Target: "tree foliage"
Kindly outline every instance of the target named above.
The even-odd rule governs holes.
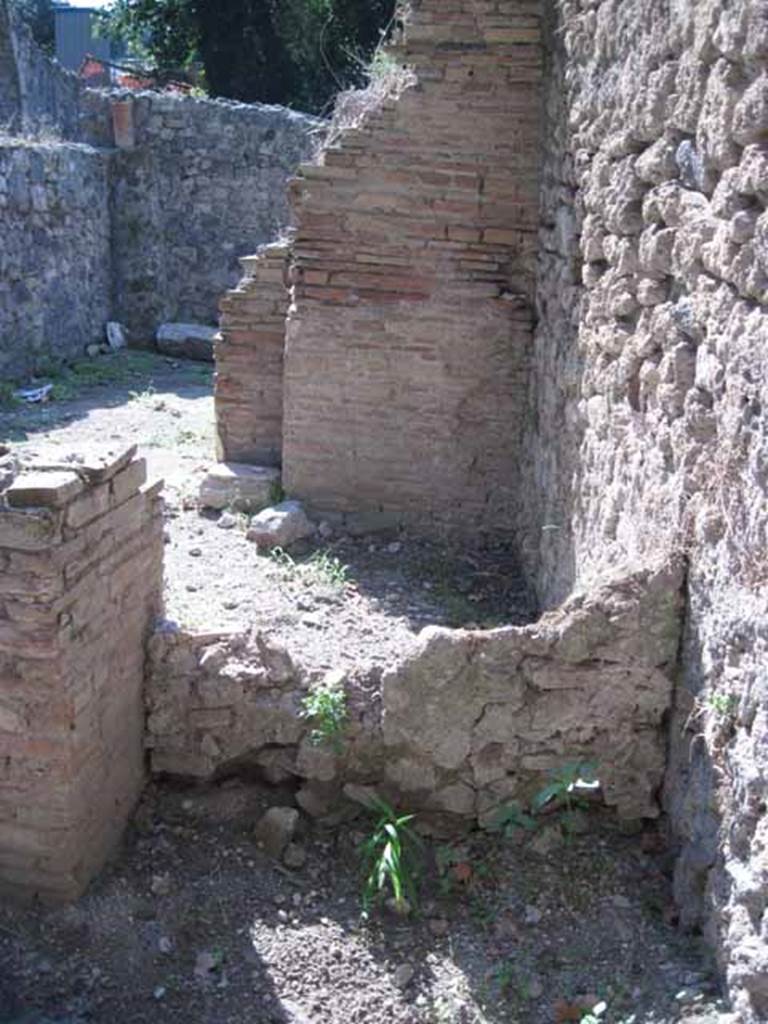
[[[212,95],[252,102],[279,103],[317,112],[325,110],[338,90],[362,83],[364,68],[394,16],[395,0],[115,0],[109,16],[111,27],[149,55],[159,71],[166,75],[200,62],[204,69],[206,85]]]
[[[30,29],[33,37],[39,46],[49,54],[53,53],[55,32],[52,0],[11,0],[11,6],[17,10]]]

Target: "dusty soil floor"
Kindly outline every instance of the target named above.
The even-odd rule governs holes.
[[[291,796],[234,781],[204,788],[153,787],[147,794],[118,858],[76,906],[56,909],[0,907],[0,1024],[139,1024],[145,1022],[284,1024],[468,1024],[578,1020],[577,997],[587,995],[607,1004],[599,1019],[610,1024],[668,1024],[719,1020],[716,992],[697,940],[676,932],[669,894],[667,857],[654,833],[627,837],[597,811],[588,816],[586,833],[566,841],[548,824],[519,841],[478,833],[458,844],[428,845],[426,881],[417,913],[408,921],[383,914],[362,922],[356,845],[365,834],[365,819],[336,834],[302,825],[306,864],[293,872],[268,860],[254,842],[253,826],[266,805],[293,802]],[[333,532],[289,558],[261,556],[245,538],[243,520],[202,512],[195,501],[201,478],[215,459],[210,367],[126,351],[74,369],[56,381],[55,400],[44,405],[0,406],[0,438],[26,450],[60,445],[63,454],[95,442],[138,443],[153,477],[166,479],[166,613],[184,628],[239,629],[257,624],[283,640],[308,668],[380,669],[428,623],[491,625],[530,619],[533,611],[507,545],[457,551],[438,537],[428,542],[401,534],[354,537]]]
[[[601,1019],[609,1024],[668,1024],[718,1021],[714,984],[694,941],[676,932],[671,920],[664,854],[643,852],[657,845],[653,833],[625,838],[596,811],[586,817],[586,834],[563,841],[549,824],[519,842],[479,833],[455,844],[427,844],[425,878],[417,914],[406,920],[384,911],[362,920],[357,844],[365,833],[365,818],[341,832],[307,831],[301,840],[307,860],[293,872],[267,859],[254,842],[253,825],[266,805],[291,798],[236,781],[198,789],[153,788],[147,793],[118,861],[101,876],[78,905],[61,909],[0,910],[0,1021],[27,1024],[178,1022],[182,1024],[490,1024],[512,1022],[539,1024],[578,1019],[579,996],[607,1003]]]
[[[288,644],[308,669],[382,667],[409,646],[420,629],[429,624],[492,626],[530,620],[533,612],[510,547],[501,542],[459,550],[440,538],[427,540],[395,532],[356,537],[326,529],[326,536],[287,557],[267,557],[245,538],[246,518],[199,510],[196,499],[202,478],[215,460],[212,370],[204,364],[170,360],[147,352],[122,352],[85,363],[56,384],[53,402],[0,408],[0,440],[10,441],[22,454],[55,447],[65,455],[93,443],[136,443],[147,461],[150,480],[165,479],[166,527],[166,615],[186,629],[210,632],[259,626]]]

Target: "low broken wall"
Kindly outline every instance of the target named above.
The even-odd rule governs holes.
[[[135,458],[135,448],[121,453],[82,457],[66,464],[46,464],[44,454],[0,492],[0,843],[0,891],[16,898],[63,899],[79,896],[117,841],[144,783],[142,694],[145,641],[161,599],[163,546],[159,488],[145,486],[145,462]],[[0,472],[7,482],[8,458]]]
[[[664,720],[671,703],[673,673],[679,639],[682,577],[678,569],[667,567],[608,582],[587,594],[578,595],[534,625],[483,632],[426,628],[413,655],[388,670],[380,680],[347,678],[345,682],[351,720],[340,751],[310,743],[308,723],[299,716],[303,696],[316,682],[301,669],[301,654],[276,646],[267,635],[191,636],[169,627],[151,640],[147,737],[153,773],[206,778],[243,765],[260,769],[271,782],[295,779],[300,785],[297,801],[311,815],[325,818],[342,813],[345,797],[355,797],[355,786],[370,786],[419,814],[423,822],[492,821],[501,807],[515,799],[525,804],[548,780],[548,772],[578,758],[596,761],[605,799],[624,819],[656,816],[656,797],[665,767]]]
[[[42,144],[0,139],[0,379],[6,382],[36,372],[44,372],[50,363],[81,356],[87,344],[104,341],[104,327],[110,313],[111,263],[107,166],[101,154],[87,146],[72,144]]]

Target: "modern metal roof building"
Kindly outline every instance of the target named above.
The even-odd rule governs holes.
[[[68,3],[58,3],[54,5],[55,21],[55,55],[62,66],[73,71],[78,71],[86,55],[108,60],[118,57],[125,51],[122,45],[100,35],[95,16],[99,10],[97,6],[88,7],[78,6]]]

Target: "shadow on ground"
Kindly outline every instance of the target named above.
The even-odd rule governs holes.
[[[479,832],[452,843],[428,843],[425,878],[417,912],[407,920],[384,911],[365,922],[360,915],[361,880],[356,848],[371,823],[363,816],[332,832],[304,823],[297,842],[306,862],[293,871],[271,860],[255,845],[253,827],[267,803],[291,801],[290,795],[231,780],[221,785],[192,788],[153,787],[145,796],[120,857],[75,907],[0,911],[1,1021],[22,1024],[101,1022],[128,1024],[163,1021],[172,1024],[484,1024],[549,1024],[584,995],[606,1003],[605,1023],[666,1024],[705,1019],[715,1000],[713,981],[694,941],[676,931],[668,915],[669,891],[664,853],[647,853],[647,836],[622,837],[611,820],[598,810],[588,816],[586,833],[567,841],[533,832],[520,843]]]
[[[4,386],[0,398],[0,440],[21,443],[32,440],[38,435],[89,419],[97,411],[150,402],[156,393],[169,393],[188,398],[202,398],[211,394],[213,367],[209,364],[170,359],[151,352],[126,350],[78,362],[50,376],[36,379],[32,386],[36,388],[45,383],[53,385],[46,402],[31,403],[14,399],[15,387]]]

